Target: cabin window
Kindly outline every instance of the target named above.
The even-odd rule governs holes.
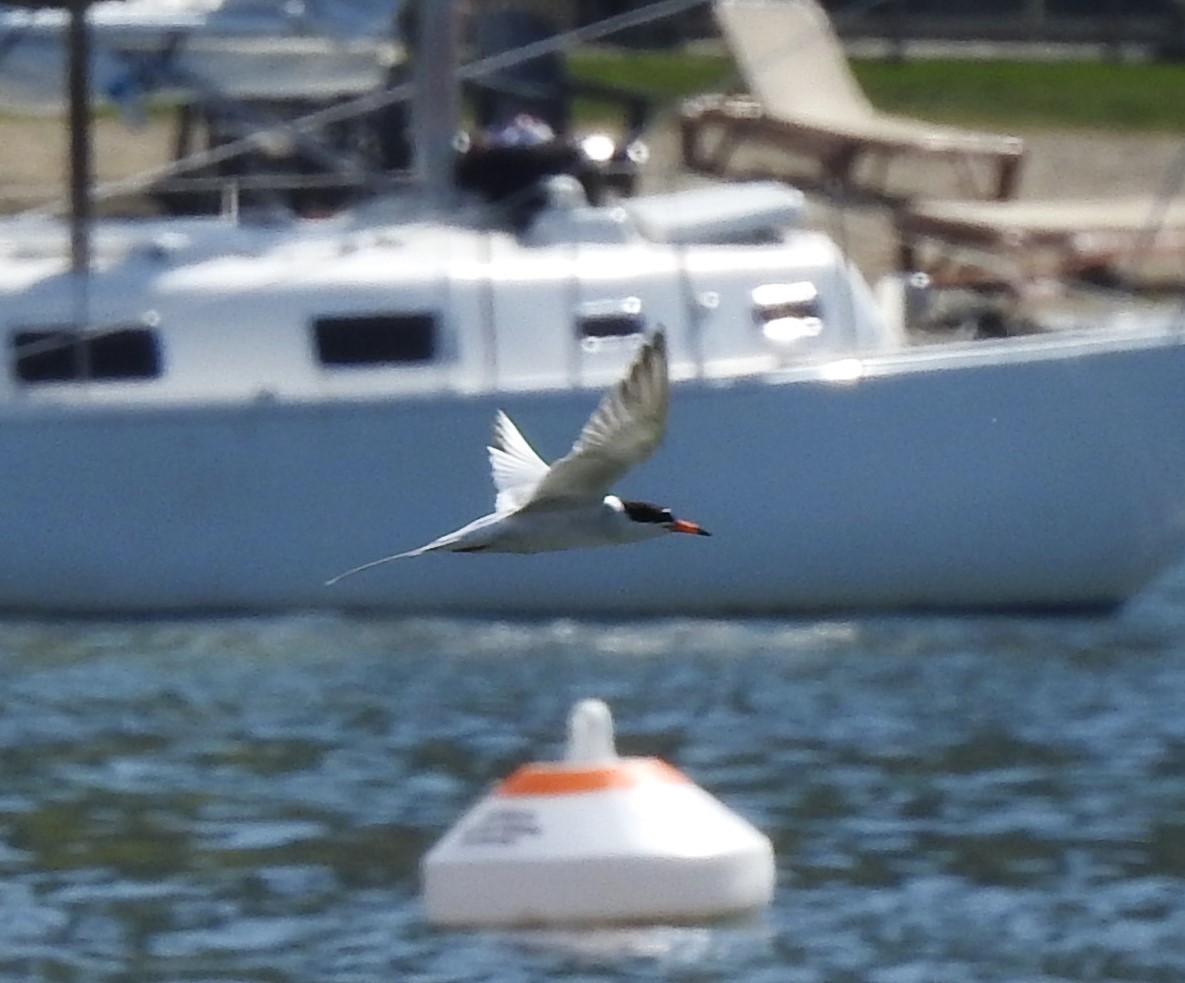
[[[22,382],[33,383],[136,380],[158,378],[162,371],[159,345],[155,332],[139,325],[104,329],[79,329],[68,327],[42,327],[17,330],[11,333],[10,342],[13,374]]]
[[[339,367],[422,363],[432,361],[437,355],[436,316],[426,313],[396,314],[329,316],[319,318],[313,323],[317,355],[323,365]]]
[[[824,325],[818,291],[814,284],[808,281],[763,284],[752,290],[752,311],[754,320],[767,340],[777,344],[790,345],[808,338],[816,337],[822,332]]]
[[[644,322],[640,315],[617,314],[619,315],[604,315],[582,318],[579,327],[581,338],[622,338],[641,334],[644,329]]]
[[[635,297],[628,297],[619,299],[592,301],[580,304],[576,317],[578,333],[581,339],[617,339],[631,337],[643,333],[645,328],[641,299]]]

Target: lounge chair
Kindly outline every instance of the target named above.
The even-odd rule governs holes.
[[[900,157],[942,158],[956,166],[962,194],[1008,199],[1015,191],[1024,148],[1020,138],[968,130],[882,113],[870,103],[850,71],[843,48],[824,10],[813,0],[716,0],[714,11],[750,96],[709,95],[688,101],[681,112],[683,158],[689,168],[719,173],[724,172],[736,147],[746,140],[771,146],[816,160],[824,182],[836,182],[847,191],[863,191],[879,198],[890,198],[887,177],[889,159]],[[880,158],[880,181],[865,180],[858,170],[865,158]],[[988,169],[987,187],[977,170]]]
[[[1118,279],[1140,273],[1136,266],[1174,264],[1173,276],[1180,277],[1185,256],[1185,199],[1166,200],[1147,195],[1099,199],[1057,199],[998,201],[915,201],[899,209],[895,217],[901,252],[901,269],[926,271],[938,280],[1000,279],[1017,285],[1041,276]]]

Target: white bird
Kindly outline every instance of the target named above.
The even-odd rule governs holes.
[[[549,466],[537,454],[503,410],[495,416],[492,444],[487,447],[496,494],[495,511],[423,546],[363,564],[330,579],[327,585],[389,561],[438,551],[532,553],[638,542],[672,532],[706,536],[711,534],[694,523],[675,518],[669,510],[646,502],[622,500],[608,490],[629,470],[651,456],[664,436],[669,408],[669,373],[665,338],[661,329],[643,344],[624,378],[602,398],[569,453]]]

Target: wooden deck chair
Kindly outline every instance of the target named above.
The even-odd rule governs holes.
[[[692,99],[683,106],[681,118],[683,159],[689,168],[722,174],[737,146],[749,140],[816,160],[824,181],[838,182],[845,188],[888,199],[887,174],[889,160],[900,156],[947,159],[959,169],[959,194],[1006,199],[1014,194],[1024,151],[1023,142],[1017,137],[972,131],[883,113],[871,104],[853,76],[841,44],[824,10],[813,0],[715,0],[714,12],[749,92],[748,98],[712,95]],[[880,158],[881,181],[861,183],[856,169],[867,158]],[[976,168],[989,170],[986,192],[982,175],[976,174]]]
[[[895,217],[900,246],[900,268],[927,272],[939,283],[973,282],[976,278],[1018,286],[1040,277],[1120,280],[1160,273],[1179,282],[1185,272],[1185,200],[1146,195],[1101,199],[983,201],[915,201],[897,210]]]

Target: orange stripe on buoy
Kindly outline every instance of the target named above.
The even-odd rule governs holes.
[[[689,780],[675,768],[657,758],[622,760],[608,766],[592,768],[573,768],[558,764],[535,763],[522,766],[495,787],[494,794],[500,796],[556,796],[634,787],[645,783],[690,784]]]

